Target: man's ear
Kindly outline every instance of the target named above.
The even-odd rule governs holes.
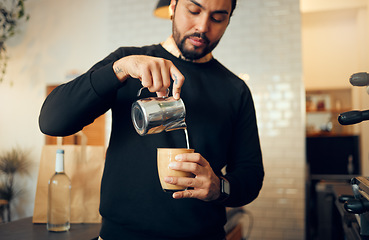
[[[174,12],[176,7],[177,1],[178,0],[171,0],[171,2],[169,8],[169,13],[170,19],[173,19]]]

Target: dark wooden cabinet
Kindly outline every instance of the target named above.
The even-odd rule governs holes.
[[[360,161],[359,136],[355,135],[329,135],[325,136],[306,137],[306,157],[309,175],[345,175],[360,174]]]

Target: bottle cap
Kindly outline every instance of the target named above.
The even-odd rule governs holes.
[[[62,149],[57,149],[56,153],[59,153],[64,154],[64,150]]]
[[[56,157],[55,170],[57,173],[64,172],[64,150],[61,149],[57,149],[56,153]]]

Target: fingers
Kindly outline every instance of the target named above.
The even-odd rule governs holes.
[[[207,160],[197,153],[190,153],[186,154],[181,154],[176,156],[175,159],[178,161],[174,161],[169,164],[169,169],[183,171],[192,173],[196,176],[194,178],[184,177],[167,176],[164,180],[168,183],[184,187],[190,189],[183,191],[177,192],[173,194],[173,198],[177,199],[182,198],[195,198],[206,201],[210,201],[216,199],[219,194],[219,178],[216,176]]]
[[[199,164],[199,165],[204,167],[208,165],[209,163],[200,155],[202,154],[196,153],[183,153],[185,154],[180,154],[175,156],[175,159],[179,162],[190,162]]]
[[[196,192],[195,192],[192,190],[185,190],[187,191],[182,191],[173,193],[172,197],[175,199],[188,198],[199,198],[199,196],[196,196]]]
[[[169,70],[168,72],[166,68],[161,68],[161,70],[160,75],[158,70],[156,73],[159,74],[156,76],[156,80],[154,80],[154,87],[156,83],[156,88],[159,89],[163,89],[160,91],[156,91],[158,97],[163,97],[168,95],[168,89],[171,83],[171,80]]]
[[[196,198],[205,201],[212,201],[218,198],[220,196],[216,197],[215,196],[212,192],[203,190],[202,191],[196,190],[184,190],[186,191],[181,191],[173,193],[172,197],[175,199],[188,198]]]
[[[198,179],[193,178],[177,177],[167,177],[166,176],[165,181],[171,184],[182,186],[187,188],[191,188],[191,190],[188,190],[176,192],[171,196],[176,199],[185,198],[196,198],[204,200],[206,200],[210,197],[209,191],[209,187],[205,185],[205,183]]]
[[[182,162],[174,161],[169,164],[169,168],[173,170],[175,170],[187,172],[194,173],[192,174],[198,175],[202,174],[204,169],[203,169],[204,167],[199,164],[192,162]]]
[[[164,178],[165,182],[175,185],[181,186],[183,187],[198,188],[203,186],[203,182],[201,180],[193,178],[185,177],[173,177],[169,176]]]
[[[152,88],[153,83],[152,74],[149,70],[150,69],[142,69],[141,71],[141,75],[137,77],[141,80],[141,82],[142,86],[148,88],[150,90],[151,86]]]
[[[190,189],[190,190],[181,191],[173,193],[172,196],[175,199],[190,198],[194,198],[199,199],[205,201],[211,201],[215,199],[210,191],[206,189],[198,189],[194,190]]]
[[[176,199],[185,198],[195,198],[206,201],[216,200],[219,196],[219,179],[217,178],[213,179],[204,177],[189,178],[183,177],[172,177],[168,176],[170,177],[165,177],[165,182],[175,185],[181,186],[189,189],[182,191],[176,192],[171,196]],[[218,179],[218,183],[216,182]]]
[[[148,88],[150,92],[157,92],[159,96],[165,96],[168,88],[170,87],[173,78],[173,97],[178,100],[180,97],[181,88],[184,82],[184,77],[171,61],[161,58],[139,55],[131,55],[123,58],[117,61],[113,65],[113,69],[115,73],[119,80],[124,81],[128,76],[140,79],[143,86],[144,87]]]
[[[143,86],[147,88],[151,92],[158,92],[162,93],[166,91],[166,89],[170,86],[170,82],[169,71],[166,66],[167,63],[166,63],[164,59],[152,59],[152,61],[148,63],[147,64],[146,66],[142,67],[140,80],[141,80]]]
[[[172,94],[174,98],[178,100],[180,98],[181,88],[184,82],[184,77],[182,74],[175,66],[171,61],[163,59],[159,59],[157,63],[152,66],[151,71],[151,76],[146,76],[148,79],[145,81],[151,86],[144,86],[148,87],[149,91],[153,92],[157,92],[159,97],[166,96],[167,94],[167,90],[171,84],[171,80],[173,80],[173,89]]]

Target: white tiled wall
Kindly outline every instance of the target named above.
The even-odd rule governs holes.
[[[295,0],[239,0],[238,5],[227,31],[218,47],[214,53],[215,57],[222,62],[236,74],[246,73],[251,77],[247,83],[252,90],[256,107],[266,174],[264,185],[259,198],[244,208],[253,215],[253,224],[250,239],[255,240],[284,239],[304,239],[304,165],[305,161],[304,96],[301,61],[301,29],[299,1]],[[109,0],[109,42],[111,51],[122,45],[142,45],[156,43],[166,39],[172,31],[170,21],[153,18],[152,11],[156,4],[155,0]],[[249,218],[245,216],[244,223],[245,236],[250,223]]]
[[[266,174],[264,186],[258,199],[244,208],[254,215],[254,226],[249,239],[257,240],[262,239],[304,239],[305,218],[304,214],[305,202],[304,177],[305,169],[304,99],[304,87],[302,79],[301,54],[301,26],[299,6],[299,1],[293,0],[265,0],[263,1],[240,1],[235,17],[240,17],[238,28],[231,30],[242,32],[237,35],[245,40],[242,49],[244,61],[229,60],[230,66],[240,72],[247,72],[250,76],[248,84],[253,92],[257,113]],[[246,227],[249,221],[245,218]]]

